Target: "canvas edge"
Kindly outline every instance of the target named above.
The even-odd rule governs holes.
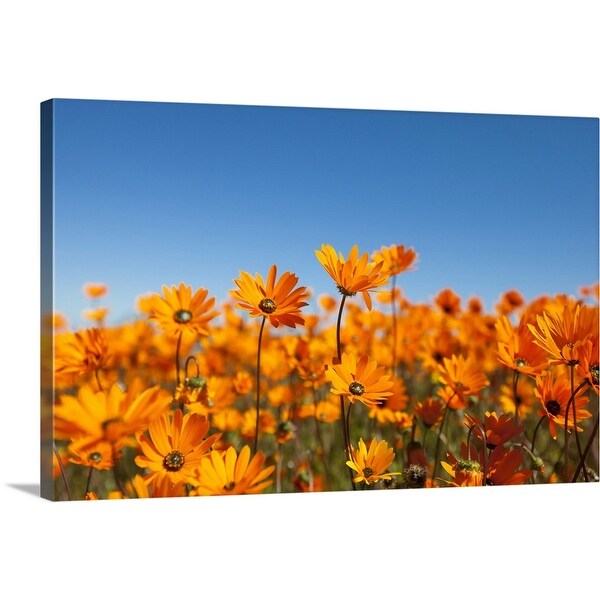
[[[40,496],[48,500],[55,500],[53,469],[54,444],[53,439],[53,413],[54,395],[53,366],[54,330],[52,324],[52,316],[54,312],[54,139],[54,100],[48,100],[40,103],[40,418]]]

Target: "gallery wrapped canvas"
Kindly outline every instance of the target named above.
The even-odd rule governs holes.
[[[384,490],[398,494],[447,487],[598,482],[598,119],[338,109],[54,99],[41,103],[41,439],[41,492],[50,501]]]

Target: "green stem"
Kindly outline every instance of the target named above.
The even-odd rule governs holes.
[[[576,482],[580,472],[583,468],[585,474],[585,461],[588,454],[591,448],[594,439],[598,431],[599,425],[599,417],[597,416],[592,432],[584,450],[583,453],[572,480],[572,482]]]
[[[93,467],[91,466],[90,466],[86,484],[85,492],[84,497],[86,497],[90,490],[90,485],[93,471]]]
[[[176,376],[176,385],[179,386],[180,382],[180,351],[183,332],[181,331],[179,334],[177,343],[176,348],[175,360]],[[183,410],[183,402],[181,407]]]
[[[256,376],[256,421],[254,443],[254,454],[256,454],[258,447],[259,426],[260,404],[260,369],[261,347],[262,337],[266,319],[265,315],[263,318],[260,329],[258,341],[257,361]]]
[[[55,445],[53,443],[53,450],[58,462],[59,468],[64,484],[68,500],[72,500],[70,489],[66,475],[63,465],[62,460]]]
[[[513,376],[513,393],[515,408],[515,425],[518,425],[519,414],[518,413],[518,397],[517,388],[519,376],[519,371],[515,370]]]
[[[573,406],[573,415],[575,436],[578,447],[579,458],[581,459],[582,454],[577,431],[575,395],[588,383],[585,379],[576,389],[574,389],[573,370],[574,366],[571,364],[571,394],[565,412],[565,422],[564,426],[565,430],[564,441],[564,481],[567,482],[570,480],[568,472],[569,463],[568,448],[568,414],[572,404]]]
[[[351,450],[348,432],[348,425],[345,406],[345,396],[340,395],[340,406],[342,427],[344,439],[345,451],[346,460],[351,460]],[[343,310],[347,296],[342,294],[342,299],[340,303],[336,326],[336,341],[337,357],[341,362],[341,323]],[[348,466],[348,471],[350,478],[352,489],[355,490],[356,488],[353,478],[352,470]]]
[[[447,413],[450,402],[454,397],[455,393],[448,399],[445,405],[441,423],[439,429],[436,443],[434,461],[434,465],[432,477],[432,483],[434,483],[436,477],[440,444],[443,427],[445,423]]]

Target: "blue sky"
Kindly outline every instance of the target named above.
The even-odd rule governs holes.
[[[502,293],[515,287],[529,300],[543,294],[576,293],[580,287],[598,281],[598,118],[547,117],[136,102],[55,100],[55,309],[66,315],[72,327],[86,326],[80,312],[91,305],[81,291],[85,282],[105,282],[108,286],[109,325],[135,316],[135,297],[182,281],[195,288],[204,287],[221,303],[241,270],[265,274],[272,263],[295,273],[315,294],[335,292],[335,287],[315,258],[314,250],[327,242],[345,254],[356,243],[362,253],[394,244],[410,245],[421,255],[416,271],[402,275],[398,283],[409,300],[428,303],[442,288],[450,287],[464,299],[477,295],[489,311]]]

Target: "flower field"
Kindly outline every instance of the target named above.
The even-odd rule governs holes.
[[[518,290],[507,290],[489,313],[477,297],[462,299],[451,289],[442,289],[430,303],[412,303],[403,295],[403,282],[419,264],[417,252],[398,244],[361,254],[355,245],[346,255],[324,243],[313,256],[331,278],[331,293],[312,298],[307,282],[273,264],[267,274],[233,273],[230,297],[216,300],[207,289],[178,283],[137,299],[138,319],[116,326],[106,326],[108,287],[89,283],[83,289],[90,302],[88,328],[71,331],[59,313],[53,314],[53,463],[54,497],[58,500],[120,499],[241,494],[306,492],[536,484],[598,481],[599,284],[580,287],[577,295],[542,296],[527,302]]]

